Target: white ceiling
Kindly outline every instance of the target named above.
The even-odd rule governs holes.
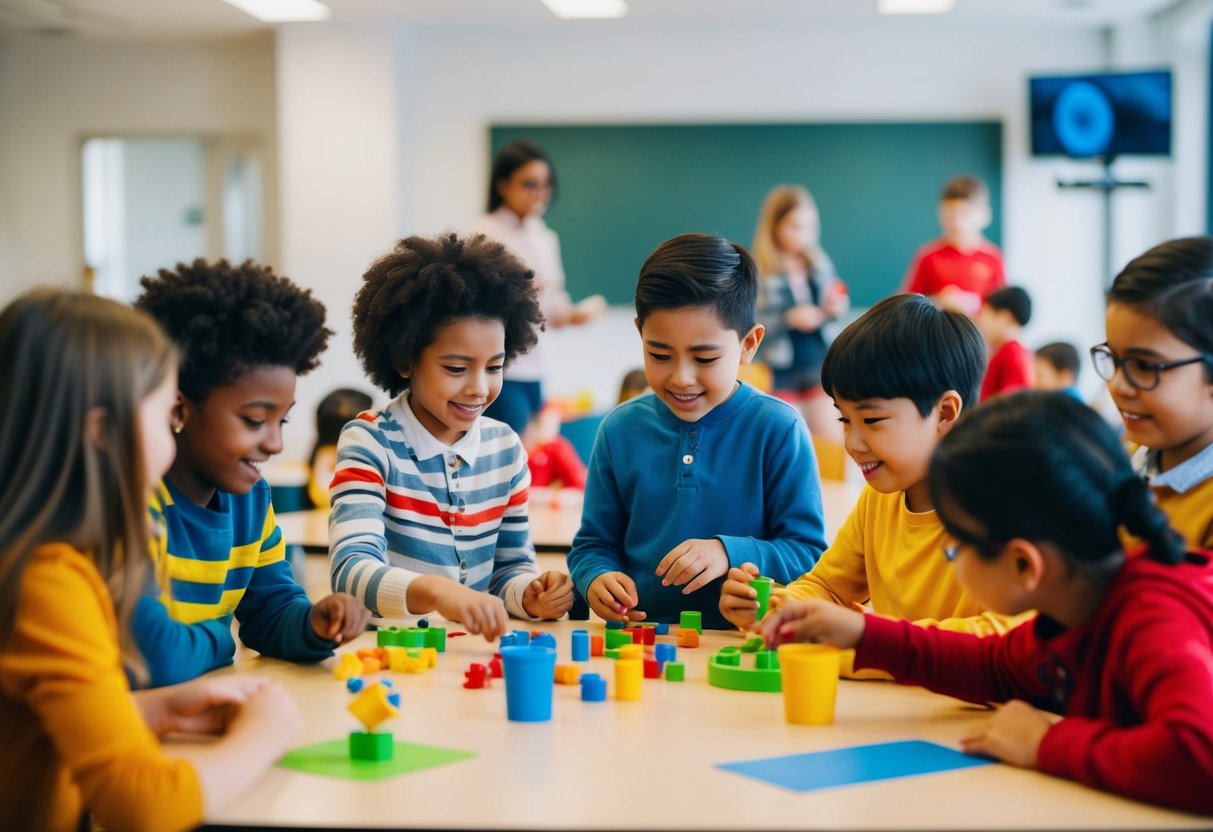
[[[663,26],[692,23],[778,26],[876,19],[875,0],[630,0],[630,16],[619,21],[558,21],[536,0],[325,0],[333,10],[332,22],[394,20],[417,25],[572,26],[626,27]],[[25,32],[50,35],[149,40],[224,38],[271,28],[218,0],[0,0],[0,32]],[[1139,18],[1185,4],[1189,0],[959,0],[953,13],[930,18],[933,25],[987,25],[1020,24],[1092,27]]]

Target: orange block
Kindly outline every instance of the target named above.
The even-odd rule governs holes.
[[[580,681],[580,669],[577,665],[559,664],[555,666],[554,676],[554,680],[557,684],[572,685],[577,685]]]
[[[363,658],[362,663],[362,674],[365,675],[375,673],[380,671],[382,667],[380,661],[376,658]]]
[[[590,636],[591,656],[596,657],[600,657],[604,656],[604,635],[593,634]]]
[[[686,648],[695,648],[699,646],[699,632],[690,628],[684,628],[679,630],[679,646]]]

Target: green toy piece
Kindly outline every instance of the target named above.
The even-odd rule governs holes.
[[[617,648],[624,645],[633,643],[632,635],[621,630],[609,629],[605,631],[605,648]]]
[[[349,751],[351,759],[378,762],[388,761],[392,759],[394,750],[393,735],[388,732],[369,733],[365,732],[351,732],[349,736]]]
[[[425,629],[425,646],[435,648],[438,653],[444,653],[446,646],[446,627],[441,627],[431,626]]]
[[[615,647],[616,648],[605,648],[604,653],[605,657],[611,659],[619,659],[620,655],[619,648]]]
[[[768,610],[773,582],[771,578],[760,576],[753,579],[749,582],[750,587],[754,588],[757,594],[756,599],[758,603],[758,607],[756,615],[756,620],[761,622]]]
[[[682,611],[680,614],[680,629],[695,629],[701,636],[703,632],[702,619],[702,613],[699,611]]]
[[[680,662],[667,662],[665,665],[665,677],[667,681],[684,681],[685,677],[685,665]]]
[[[402,629],[395,626],[381,627],[377,632],[377,644],[380,647],[395,646],[403,646],[402,641]]]
[[[740,647],[740,651],[744,653],[755,653],[764,647],[764,639],[761,637],[754,637],[746,640]]]
[[[434,647],[439,654],[445,652],[446,642],[446,628],[433,626],[424,628],[418,627],[402,628],[394,626],[380,628],[377,633],[377,643],[379,647],[396,646],[408,648],[415,648]]]
[[[759,650],[754,653],[754,663],[753,667],[741,665],[741,649],[731,646],[722,649],[710,657],[708,665],[708,681],[711,685],[727,689],[752,692],[781,692],[781,677],[776,652],[768,650]]]

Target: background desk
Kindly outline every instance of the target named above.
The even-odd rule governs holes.
[[[835,724],[818,728],[785,724],[780,695],[728,691],[706,685],[706,663],[711,652],[738,639],[734,634],[708,632],[698,650],[678,650],[688,669],[685,683],[645,680],[642,702],[580,702],[578,686],[555,686],[554,720],[532,725],[507,721],[503,680],[482,691],[462,689],[462,673],[470,661],[487,661],[492,648],[476,636],[450,639],[437,669],[421,675],[389,674],[404,698],[401,715],[387,724],[398,740],[475,752],[472,759],[376,782],[348,782],[273,768],[211,823],[242,825],[445,828],[669,829],[942,828],[1206,828],[1210,820],[1152,808],[1034,772],[996,765],[805,793],[787,791],[714,768],[713,764],[904,739],[924,739],[952,747],[984,712],[949,698],[881,682],[841,682]],[[296,666],[275,660],[247,658],[220,673],[262,673],[282,682],[294,694],[306,718],[297,745],[342,738],[359,726],[346,709],[351,696],[331,673],[332,658],[320,666]],[[535,626],[553,632],[559,641],[558,661],[568,661],[570,622]],[[591,659],[588,669],[605,674],[613,690],[612,660]],[[373,646],[373,633],[344,649]],[[601,632],[601,623],[589,623],[590,632]]]

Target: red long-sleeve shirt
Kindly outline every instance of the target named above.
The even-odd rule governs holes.
[[[1097,612],[1087,622],[1068,631],[1044,615],[1001,636],[979,637],[868,616],[854,666],[884,668],[901,683],[922,685],[937,692],[980,703],[1019,699],[1066,716],[1048,730],[1038,752],[1038,766],[1046,772],[1147,802],[1213,815],[1213,565],[1204,551],[1173,567],[1140,557],[1126,563]]]

